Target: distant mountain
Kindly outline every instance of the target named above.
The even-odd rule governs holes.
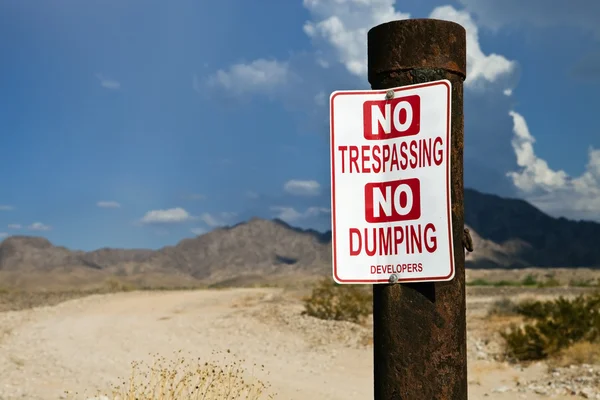
[[[79,267],[86,264],[80,258],[78,252],[73,252],[63,247],[54,246],[51,242],[46,239],[41,237],[19,236],[12,236],[3,240],[0,246],[0,270],[7,271],[18,271],[22,272],[41,271],[52,271],[58,269],[67,270]],[[99,269],[102,267],[95,265],[87,266],[94,269]]]
[[[328,273],[331,261],[330,234],[292,227],[282,221],[255,218],[234,226],[217,229],[209,233],[180,241],[177,245],[155,250],[102,249],[90,252],[71,251],[63,247],[53,246],[46,238],[19,236],[8,237],[0,243],[0,272],[9,273],[14,281],[14,273],[33,274],[37,273],[52,274],[75,272],[91,279],[113,275],[129,277],[154,275],[162,277],[175,275],[208,283],[217,283],[249,277],[252,281],[311,276]]]
[[[271,275],[283,275],[324,271],[331,262],[330,242],[324,242],[320,233],[313,231],[305,231],[293,228],[278,220],[266,220],[254,218],[247,222],[230,227],[218,229],[195,238],[182,240],[177,246],[163,248],[155,253],[146,263],[160,269],[175,268],[196,278],[213,280],[228,279],[236,275],[256,274]]]
[[[157,250],[133,249],[101,249],[89,252],[71,251],[63,247],[53,246],[46,238],[19,236],[8,237],[0,243],[0,272],[14,274],[50,273],[53,277],[60,271],[77,275],[95,277],[108,275],[127,276],[142,276],[157,275],[162,280],[175,276],[185,280],[198,280],[208,283],[231,282],[277,278],[295,278],[330,273],[331,257],[331,232],[321,232],[296,228],[280,220],[253,219],[236,225],[218,229],[203,235],[183,240],[176,245]],[[468,268],[566,267],[600,267],[600,224],[592,222],[580,222],[550,217],[523,200],[508,199],[465,189],[465,225],[470,227],[475,248],[466,258]]]
[[[541,267],[600,267],[600,223],[588,221],[574,221],[563,218],[554,218],[544,213],[524,200],[503,198],[495,195],[486,194],[470,189],[465,189],[464,197],[465,209],[465,224],[469,226],[481,237],[499,245],[518,258],[517,265],[523,265]]]

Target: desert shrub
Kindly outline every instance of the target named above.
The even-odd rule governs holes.
[[[530,319],[542,319],[549,315],[555,307],[555,301],[550,301],[525,300],[517,304],[516,305],[515,309],[518,314]]]
[[[305,310],[303,314],[327,320],[349,321],[359,323],[366,317],[372,313],[372,294],[365,286],[355,285],[340,285],[336,283],[329,278],[325,278],[318,283],[313,289],[311,295],[304,299],[304,306]]]
[[[133,285],[126,283],[122,282],[116,278],[112,277],[106,280],[105,285],[106,290],[110,292],[126,292],[134,290],[134,289]]]
[[[493,315],[505,316],[510,315],[518,315],[518,305],[513,302],[510,298],[505,297],[494,302],[491,306],[489,310],[488,315],[492,316]]]
[[[541,288],[548,288],[557,287],[561,286],[561,282],[557,280],[557,279],[553,277],[549,277],[546,281],[542,282],[539,282],[537,286]]]
[[[538,281],[534,275],[529,274],[524,278],[520,281],[512,280],[489,281],[481,278],[475,279],[467,283],[468,286],[482,286],[505,287],[518,287],[522,286],[527,287],[537,287],[541,288],[550,287],[556,287],[561,286],[561,283],[553,277],[551,277],[544,281]]]
[[[538,285],[538,283],[536,279],[533,275],[529,274],[522,280],[521,284],[524,286],[534,286]]]
[[[574,287],[596,287],[600,286],[600,279],[590,279],[586,280],[572,280],[569,282],[569,286]]]
[[[253,377],[244,366],[244,360],[228,360],[224,356],[226,363],[196,360],[192,361],[188,358],[181,356],[180,351],[175,358],[168,360],[164,357],[156,356],[153,365],[148,366],[140,362],[133,362],[129,378],[117,378],[118,384],[113,386],[110,395],[99,392],[91,399],[116,400],[243,400],[274,399],[273,395],[268,393],[269,385]]]
[[[521,286],[521,283],[517,281],[502,280],[492,284],[493,286],[498,287],[514,287]]]
[[[513,327],[508,331],[500,333],[506,342],[508,357],[519,360],[538,360],[553,356],[576,343],[585,341],[596,344],[600,339],[600,292],[590,295],[582,295],[571,300],[561,297],[555,300],[542,302],[538,301],[528,301],[517,306],[517,312],[527,318],[523,327]]]

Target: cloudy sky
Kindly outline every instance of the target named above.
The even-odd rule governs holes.
[[[465,100],[465,185],[482,191],[526,199],[552,215],[600,221],[600,130],[598,123],[600,76],[600,3],[596,0],[467,0],[449,1],[415,0],[244,0],[199,1],[117,0],[0,2],[0,168],[3,177],[0,192],[0,237],[17,234],[45,235],[56,245],[85,250],[103,247],[160,247],[252,216],[279,217],[297,226],[329,229],[329,179],[328,96],[335,89],[366,89],[366,31],[374,25],[396,19],[432,17],[460,22],[468,31],[468,66]]]

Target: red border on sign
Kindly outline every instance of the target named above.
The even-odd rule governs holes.
[[[352,279],[348,280],[340,279],[338,275],[337,264],[337,256],[336,245],[337,236],[336,231],[335,172],[335,152],[334,117],[333,103],[335,98],[339,95],[363,95],[367,93],[372,94],[385,94],[388,90],[376,90],[372,91],[349,91],[336,93],[330,97],[330,136],[331,158],[332,215],[332,251],[333,273],[334,277],[338,282],[351,284],[356,283],[388,283],[389,279],[355,280]],[[448,166],[446,172],[446,178],[448,230],[448,242],[452,244],[451,186],[450,185],[450,175],[451,155],[450,151],[451,115],[451,87],[447,81],[437,81],[435,82],[405,86],[393,90],[399,92],[420,88],[439,85],[444,85],[447,89],[447,121],[446,144],[446,153],[448,156]],[[437,276],[399,279],[398,282],[424,281],[447,281],[452,279],[455,273],[453,245],[449,246],[450,258],[450,272],[447,276],[441,277]]]

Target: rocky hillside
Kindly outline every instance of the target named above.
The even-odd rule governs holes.
[[[323,240],[318,232],[297,230],[278,220],[265,220],[254,218],[249,221],[232,227],[219,229],[195,238],[182,240],[178,245],[161,249],[145,262],[161,269],[173,268],[200,279],[227,279],[236,275],[259,274],[286,274],[322,272],[331,262],[330,242]]]
[[[0,244],[0,273],[43,273],[74,272],[97,276],[98,272],[121,276],[129,276],[155,274],[164,276],[174,274],[208,282],[220,282],[250,275],[254,280],[269,277],[288,277],[296,275],[311,275],[327,273],[331,258],[330,234],[294,228],[279,220],[266,220],[255,218],[232,227],[217,229],[205,235],[183,240],[175,246],[168,246],[156,251],[148,250],[102,249],[90,252],[71,251],[63,247],[53,246],[46,238],[19,236],[9,237]]]
[[[210,282],[220,282],[252,276],[258,279],[266,277],[326,274],[330,272],[331,248],[331,234],[295,228],[279,220],[268,220],[253,218],[247,222],[213,231],[197,237],[183,240],[175,246],[165,247],[156,251],[140,249],[127,250],[106,248],[90,252],[71,251],[63,247],[54,246],[46,239],[38,237],[16,236],[5,239],[0,245],[0,271],[13,273],[52,272],[61,271],[83,273],[91,271],[123,276],[157,274],[161,276],[174,275]],[[600,223],[580,222],[550,217],[524,201],[502,198],[467,189],[465,193],[465,224],[471,228],[475,251],[467,256],[467,266],[472,268],[565,267],[600,267]]]
[[[525,201],[517,199],[508,199],[493,195],[485,194],[469,189],[465,189],[465,222],[482,238],[499,245],[512,261],[504,260],[505,266],[517,266],[526,265],[542,267],[600,267],[600,224],[589,221],[574,221],[563,218],[554,218],[544,213]]]
[[[78,256],[77,252],[72,252],[63,247],[53,246],[47,239],[40,237],[18,236],[13,236],[5,239],[0,245],[0,270],[7,271],[20,271],[24,272],[37,271],[50,271],[59,268],[64,269],[68,269],[81,266],[85,264]],[[92,268],[100,268],[96,266],[89,266]]]

